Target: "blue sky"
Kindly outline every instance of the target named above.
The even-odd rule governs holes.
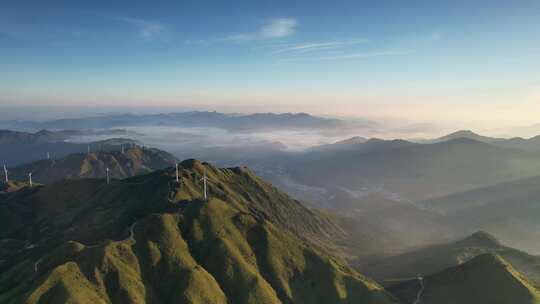
[[[0,105],[86,105],[176,106],[237,111],[301,111],[343,115],[405,117],[421,120],[439,119],[476,120],[486,111],[491,120],[533,121],[540,113],[540,2],[533,1],[202,1],[8,1],[0,0]]]

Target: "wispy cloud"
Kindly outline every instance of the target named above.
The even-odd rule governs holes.
[[[200,40],[190,40],[184,41],[188,44],[209,44],[225,42],[242,42],[260,40],[273,40],[281,38],[285,38],[293,35],[296,33],[297,21],[293,18],[277,18],[268,21],[261,26],[258,30],[252,32],[238,33],[219,38],[207,40],[202,39]]]
[[[165,26],[161,23],[156,21],[152,21],[141,19],[135,18],[123,17],[117,19],[132,26],[137,30],[138,34],[142,39],[147,40],[153,40],[157,38],[162,35],[165,30]]]
[[[351,53],[336,55],[329,56],[309,57],[298,57],[288,58],[281,61],[290,62],[312,60],[318,61],[341,60],[364,59],[370,58],[381,57],[393,56],[408,55],[415,53],[415,50],[391,50],[387,51],[362,52],[355,53]]]
[[[292,18],[281,18],[272,20],[268,23],[262,27],[258,35],[263,38],[271,38],[269,39],[287,37],[293,35],[296,31],[297,21]]]
[[[303,53],[315,51],[338,49],[355,45],[368,42],[368,39],[358,39],[354,40],[339,41],[321,42],[315,42],[294,44],[290,44],[280,48],[273,52],[275,53],[285,53],[290,52],[299,53]]]
[[[351,59],[362,59],[376,57],[392,56],[407,55],[411,54],[415,52],[414,50],[394,50],[392,51],[387,51],[369,52],[357,53],[347,54],[335,56],[330,56],[320,57],[317,59],[322,60],[328,60]]]

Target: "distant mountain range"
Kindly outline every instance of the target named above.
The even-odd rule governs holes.
[[[258,171],[285,191],[318,207],[333,209],[344,216],[339,219],[356,238],[347,240],[351,246],[364,249],[356,250],[352,262],[358,265],[371,261],[380,255],[402,253],[413,248],[467,235],[479,230],[485,230],[494,234],[506,244],[535,253],[540,252],[540,216],[536,209],[540,196],[535,191],[540,188],[540,182],[534,182],[540,171],[540,154],[524,149],[503,147],[501,142],[492,141],[488,143],[468,138],[460,137],[431,144],[415,143],[403,140],[357,139],[314,148],[306,152],[272,159]],[[495,203],[483,208],[479,206],[486,200]],[[511,182],[517,182],[504,187],[498,187]]]
[[[187,112],[160,114],[143,115],[123,114],[107,115],[83,118],[63,119],[41,122],[12,122],[13,128],[48,129],[76,129],[111,128],[129,126],[146,126],[150,125],[157,126],[198,127],[212,127],[238,131],[252,131],[294,129],[325,129],[346,128],[358,126],[366,126],[373,123],[366,121],[347,122],[342,120],[325,118],[314,116],[304,113],[285,113],[281,114],[269,113],[243,114],[228,114],[216,112],[195,112]]]
[[[21,181],[26,181],[28,172],[32,172],[34,182],[43,183],[48,183],[60,180],[66,178],[104,178],[106,175],[106,168],[110,169],[110,177],[120,179],[143,174],[149,173],[156,170],[174,166],[177,161],[175,157],[168,153],[157,149],[149,148],[145,148],[135,145],[126,145],[123,152],[121,150],[113,151],[98,151],[87,153],[81,153],[71,154],[65,157],[57,159],[45,159],[11,168],[9,171],[10,178]]]
[[[468,130],[461,130],[450,134],[443,136],[439,138],[424,141],[424,143],[436,143],[463,138],[465,138],[482,142],[487,143],[493,143],[503,141],[507,139],[502,138],[498,138],[483,136],[473,132],[474,131]]]
[[[380,188],[388,192],[397,193],[406,199],[416,201],[449,194],[535,175],[540,171],[540,154],[514,149],[508,149],[466,138],[460,138],[432,144],[420,144],[399,140],[390,141],[373,139],[365,142],[353,144],[353,148],[326,149],[311,151],[295,155],[283,163],[294,180],[305,185],[327,188],[345,188],[355,191]]]
[[[476,189],[429,200],[419,203],[422,207],[445,215],[446,221],[456,227],[461,227],[462,231],[466,232],[472,229],[483,229],[494,233],[506,243],[533,252],[540,252],[540,235],[537,231],[540,231],[540,177],[533,177]]]
[[[69,142],[74,137],[80,136],[113,135],[125,135],[134,134],[133,132],[121,129],[97,130],[74,130],[70,129],[55,131],[51,131],[43,129],[34,133],[9,130],[0,130],[0,144],[29,144],[48,143]]]
[[[140,144],[138,141],[124,138],[112,138],[104,140],[86,143],[76,143],[68,141],[74,136],[93,134],[126,134],[125,130],[94,131],[90,130],[78,130],[52,131],[42,130],[34,133],[13,131],[9,130],[0,130],[0,143],[2,146],[0,150],[0,162],[9,166],[13,166],[38,160],[47,159],[47,153],[51,159],[61,158],[73,153],[83,153],[88,152],[88,148],[92,151],[107,151],[120,150],[122,145]]]
[[[535,152],[540,152],[540,136],[536,136],[528,139],[518,137],[510,138],[500,138],[483,136],[473,132],[469,130],[461,130],[442,137],[430,140],[421,141],[421,143],[436,143],[443,142],[456,139],[465,138],[481,142],[492,144],[500,147],[518,149],[526,151]]]

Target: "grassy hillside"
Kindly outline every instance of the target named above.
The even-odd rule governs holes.
[[[111,178],[126,178],[132,176],[149,173],[154,170],[161,169],[172,166],[176,163],[176,158],[168,153],[157,149],[143,148],[139,146],[131,146],[125,149],[124,154],[120,151],[99,151],[88,153],[81,153],[71,154],[63,158],[48,160],[46,159],[23,165],[10,169],[11,179],[26,180],[28,172],[32,172],[34,181],[42,183],[48,183],[66,178],[102,178],[106,176],[106,168],[110,168],[110,174]]]
[[[456,267],[450,268],[424,278],[422,283],[424,288],[411,288],[412,284],[418,285],[415,280],[399,284],[391,288],[401,298],[403,303],[413,303],[416,298],[420,299],[419,303],[432,304],[534,304],[540,303],[540,293],[508,263],[501,257],[491,254],[484,254]]]
[[[388,281],[399,279],[414,277],[419,274],[422,275],[429,275],[441,271],[446,268],[453,267],[462,264],[479,255],[487,253],[497,254],[502,257],[525,276],[536,286],[540,286],[540,257],[534,256],[513,248],[502,245],[501,243],[492,236],[484,232],[477,232],[469,237],[460,241],[427,247],[407,253],[394,256],[383,259],[360,268],[362,272],[381,281]]]
[[[426,290],[422,298],[425,303],[435,303],[439,304],[452,303],[474,303],[478,304],[487,303],[493,304],[500,303],[528,303],[535,304],[540,303],[540,293],[527,282],[515,269],[499,256],[490,254],[486,254],[477,257],[469,262],[455,268],[448,269],[432,276],[428,277],[426,281]]]
[[[327,251],[328,240],[342,232],[324,215],[311,211],[255,176],[245,168],[217,169],[197,161],[184,161],[181,168],[182,185],[174,183],[172,171],[162,171],[114,182],[111,186],[98,179],[64,181],[43,187],[27,188],[2,195],[0,203],[8,217],[18,217],[24,224],[2,222],[0,239],[27,240],[26,249],[15,249],[1,258],[9,262],[0,265],[0,303],[149,303],[395,303],[379,285],[350,269]],[[209,180],[209,201],[202,200],[202,186],[199,181],[205,170]]]

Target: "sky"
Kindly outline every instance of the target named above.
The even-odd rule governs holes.
[[[425,122],[438,121],[480,125],[525,125],[540,123],[540,0],[495,1],[385,1],[344,0],[340,1],[265,1],[259,0],[215,1],[80,1],[76,0],[50,1],[0,0],[0,107],[35,106],[46,107],[171,107],[241,112],[307,112],[315,114],[386,118]]]

